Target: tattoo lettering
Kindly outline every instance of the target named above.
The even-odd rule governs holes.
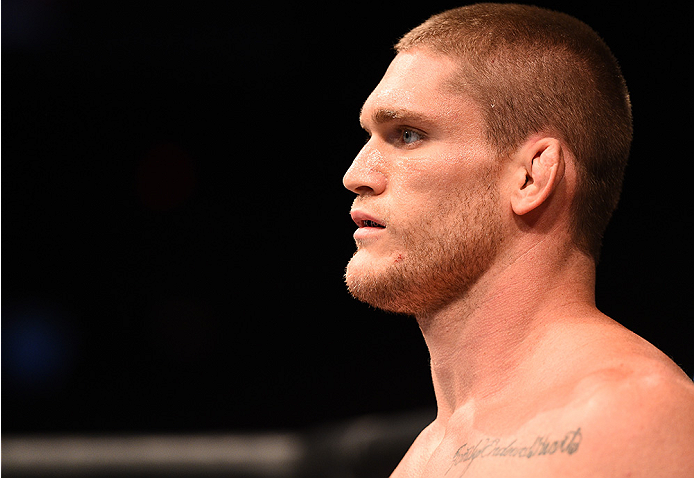
[[[578,451],[582,439],[581,428],[567,432],[561,440],[552,440],[548,435],[536,437],[532,444],[518,444],[516,439],[504,444],[500,438],[484,438],[473,444],[464,444],[456,451],[446,475],[460,464],[467,464],[459,476],[462,476],[475,459],[510,458],[529,459],[559,453],[572,455]]]

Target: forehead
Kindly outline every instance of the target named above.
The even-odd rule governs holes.
[[[385,119],[397,120],[401,117],[412,117],[425,118],[442,123],[459,120],[463,118],[479,120],[477,109],[471,100],[458,93],[450,86],[456,72],[457,67],[453,60],[445,56],[419,49],[415,49],[397,54],[380,82],[364,103],[360,115],[360,122],[366,126],[372,123],[378,123]]]

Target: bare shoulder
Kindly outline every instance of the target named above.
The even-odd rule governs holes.
[[[582,441],[584,466],[594,469],[590,476],[673,477],[694,477],[694,383],[674,363],[647,342],[645,346],[624,350],[615,362],[586,376],[576,387],[572,412],[581,422]]]
[[[664,354],[643,339],[614,323],[603,322],[565,327],[536,349],[533,362],[517,370],[514,383],[508,386],[509,391],[478,401],[472,400],[460,407],[444,422],[435,422],[422,432],[391,477],[396,478],[460,477],[469,478],[494,476],[517,477],[646,477],[691,478],[694,471],[694,382]]]
[[[435,450],[442,439],[445,431],[434,421],[421,432],[407,452],[391,476],[391,478],[409,478],[420,477]]]

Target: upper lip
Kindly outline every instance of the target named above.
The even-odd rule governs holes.
[[[352,219],[357,225],[359,227],[372,227],[376,226],[385,227],[384,222],[380,219],[364,211],[358,210],[353,210],[350,214]]]

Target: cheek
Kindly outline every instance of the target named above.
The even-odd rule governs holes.
[[[473,186],[471,179],[472,175],[464,173],[465,169],[458,164],[446,162],[411,161],[401,167],[397,176],[392,177],[390,182],[394,206],[400,214],[411,220],[421,216],[430,217],[435,214],[441,213],[444,206],[450,207],[451,200]]]
[[[427,149],[417,156],[409,156],[398,158],[391,163],[392,168],[388,179],[390,211],[392,215],[395,237],[404,241],[422,240],[432,234],[441,234],[440,228],[448,228],[452,222],[459,221],[461,215],[466,216],[472,213],[468,208],[473,207],[476,198],[484,193],[491,183],[498,180],[493,173],[495,169],[490,162],[490,155],[484,148],[468,145],[455,144],[440,148]]]
[[[415,191],[431,191],[435,188],[440,188],[463,183],[479,174],[488,160],[483,150],[467,145],[443,143],[440,147],[427,148],[417,156],[407,156],[396,159],[393,164],[393,179],[401,183],[403,188]]]

